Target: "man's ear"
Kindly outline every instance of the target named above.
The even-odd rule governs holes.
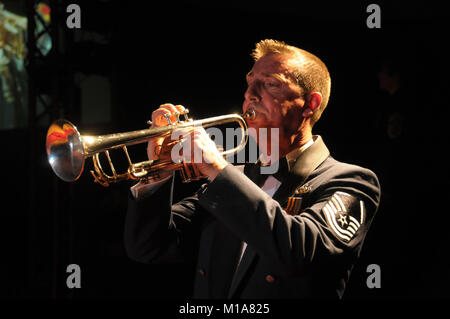
[[[314,92],[307,95],[305,103],[303,113],[302,111],[302,116],[306,118],[307,117],[311,117],[318,109],[322,101],[322,96],[320,92]]]

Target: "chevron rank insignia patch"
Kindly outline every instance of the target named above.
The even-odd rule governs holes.
[[[352,239],[357,231],[363,223],[365,218],[365,209],[364,202],[347,193],[338,191],[333,194],[332,196],[322,209],[328,224],[337,237],[341,240],[347,243]]]

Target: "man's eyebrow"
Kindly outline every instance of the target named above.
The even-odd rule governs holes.
[[[274,78],[280,81],[288,81],[288,80],[283,74],[271,73],[264,72],[260,74],[263,75],[261,76],[268,78]],[[248,78],[254,76],[254,74],[252,70],[246,74],[246,78],[248,81]]]
[[[278,77],[280,76],[275,73],[269,73],[265,72],[261,74],[265,77]]]
[[[288,81],[287,77],[283,74],[277,73],[263,73],[262,75],[265,77],[274,78],[278,80],[283,82],[287,82]]]
[[[267,77],[280,77],[280,76],[274,73],[270,73],[265,72],[261,73],[262,76]],[[249,71],[246,75],[246,78],[250,77],[254,75],[253,71]]]

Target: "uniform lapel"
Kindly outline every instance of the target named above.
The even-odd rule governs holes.
[[[216,223],[214,230],[214,234],[212,238],[212,250],[210,262],[210,272],[208,278],[210,282],[209,287],[209,293],[211,297],[215,299],[220,298],[226,298],[234,274],[238,263],[242,241],[232,234],[225,226],[220,223]],[[244,172],[244,166],[240,164],[237,168],[243,172]],[[249,168],[245,167],[245,171]]]
[[[251,247],[247,246],[245,251],[239,264],[233,276],[228,294],[228,298],[232,298],[237,289],[239,284],[242,280],[249,267],[256,256],[255,251]],[[257,163],[247,163],[244,168],[244,172],[247,177],[252,180],[255,184],[260,185],[264,181],[267,176],[260,175],[260,165],[257,161]]]
[[[238,261],[240,253],[241,241],[220,223],[216,223],[215,232],[212,245],[212,251],[210,263],[210,272],[209,276],[210,286],[210,296],[215,299],[219,298],[221,299],[226,298]]]
[[[256,252],[249,246],[247,246],[243,256],[240,262],[232,280],[228,295],[228,298],[232,298],[236,291],[239,285],[242,280],[256,257]]]
[[[284,207],[289,197],[293,195],[297,187],[303,185],[309,176],[329,155],[329,151],[320,136],[317,137],[313,144],[300,154],[294,165],[290,170],[287,177],[282,183],[272,198],[279,202],[282,207]]]

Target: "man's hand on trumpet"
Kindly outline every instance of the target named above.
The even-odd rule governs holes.
[[[217,148],[216,144],[212,140],[203,127],[195,127],[190,129],[179,129],[174,131],[172,135],[176,139],[179,135],[181,138],[181,143],[172,149],[172,160],[176,162],[180,161],[190,164],[194,170],[194,173],[198,176],[207,176],[211,181],[229,164],[223,157]]]
[[[192,166],[196,175],[201,176],[206,176],[212,181],[228,163],[223,157],[203,127],[191,127],[193,128],[178,129],[174,130],[170,136],[153,139],[149,141],[147,149],[148,156],[150,160],[170,160],[174,162],[185,162]],[[152,127],[157,127],[169,125],[167,118],[170,118],[171,123],[175,123],[177,118],[177,114],[184,113],[185,109],[182,105],[163,104],[156,110],[152,114]],[[179,145],[173,146],[173,140],[180,140]]]
[[[170,118],[171,123],[175,123],[177,118],[175,114],[179,113],[183,113],[186,109],[181,105],[174,105],[166,103],[162,105],[152,113],[151,128],[167,126],[169,124],[167,118]],[[149,160],[168,160],[170,157],[170,148],[168,153],[163,151],[161,151],[164,143],[164,145],[171,141],[169,136],[168,140],[163,137],[157,138],[153,138],[149,140],[147,148],[147,152]]]

